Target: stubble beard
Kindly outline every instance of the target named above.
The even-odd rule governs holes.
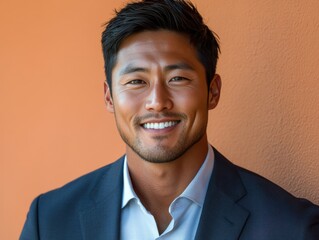
[[[161,141],[166,139],[168,137],[158,137],[153,140],[159,141],[157,145],[151,148],[148,148],[144,146],[140,138],[137,138],[133,140],[129,140],[123,131],[118,127],[119,134],[128,147],[132,149],[139,157],[148,162],[155,163],[168,163],[174,161],[179,158],[183,156],[188,150],[202,139],[206,133],[206,129],[207,123],[201,127],[196,135],[191,139],[187,140],[187,129],[183,129],[177,142],[174,146],[170,146],[162,145]],[[137,129],[138,127],[140,128],[142,126],[136,126],[137,133],[141,129]]]

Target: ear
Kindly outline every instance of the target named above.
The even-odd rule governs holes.
[[[219,101],[221,89],[221,85],[222,85],[220,76],[217,74],[215,74],[210,84],[209,89],[208,104],[208,108],[209,110],[214,109],[217,105]]]
[[[112,98],[109,86],[107,82],[105,80],[104,85],[104,98],[106,105],[108,111],[112,113],[114,113],[114,107]]]

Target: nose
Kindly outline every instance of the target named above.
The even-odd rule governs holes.
[[[173,102],[171,98],[171,97],[166,85],[162,83],[156,83],[151,87],[149,91],[150,91],[147,97],[145,105],[146,110],[154,112],[160,112],[164,110],[170,110],[173,106]]]

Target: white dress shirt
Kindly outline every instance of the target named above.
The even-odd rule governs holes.
[[[159,234],[155,220],[152,214],[148,211],[147,211],[134,191],[129,174],[126,156],[124,162],[123,177],[124,179],[121,217],[121,240],[164,240],[169,239],[176,240],[180,239],[184,240],[188,240],[194,239],[198,225],[207,190],[208,185],[214,165],[214,153],[212,148],[210,145],[206,158],[196,175],[183,192],[170,204],[169,209],[172,219],[165,231],[161,234]]]

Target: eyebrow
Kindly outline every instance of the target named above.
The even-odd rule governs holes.
[[[146,68],[134,66],[134,64],[128,64],[122,69],[121,69],[119,74],[122,75],[138,72],[146,72],[150,71]],[[166,72],[178,69],[185,70],[194,70],[194,68],[188,64],[184,62],[181,62],[179,63],[168,65],[164,67],[164,71]]]
[[[165,66],[164,70],[166,71],[170,71],[178,69],[185,70],[194,70],[194,68],[190,65],[184,62],[180,62],[180,63],[173,64],[171,65]]]
[[[122,68],[119,74],[122,75],[128,74],[136,72],[145,72],[148,70],[145,68],[141,67],[137,67],[132,64],[130,64],[126,65],[123,69]]]

